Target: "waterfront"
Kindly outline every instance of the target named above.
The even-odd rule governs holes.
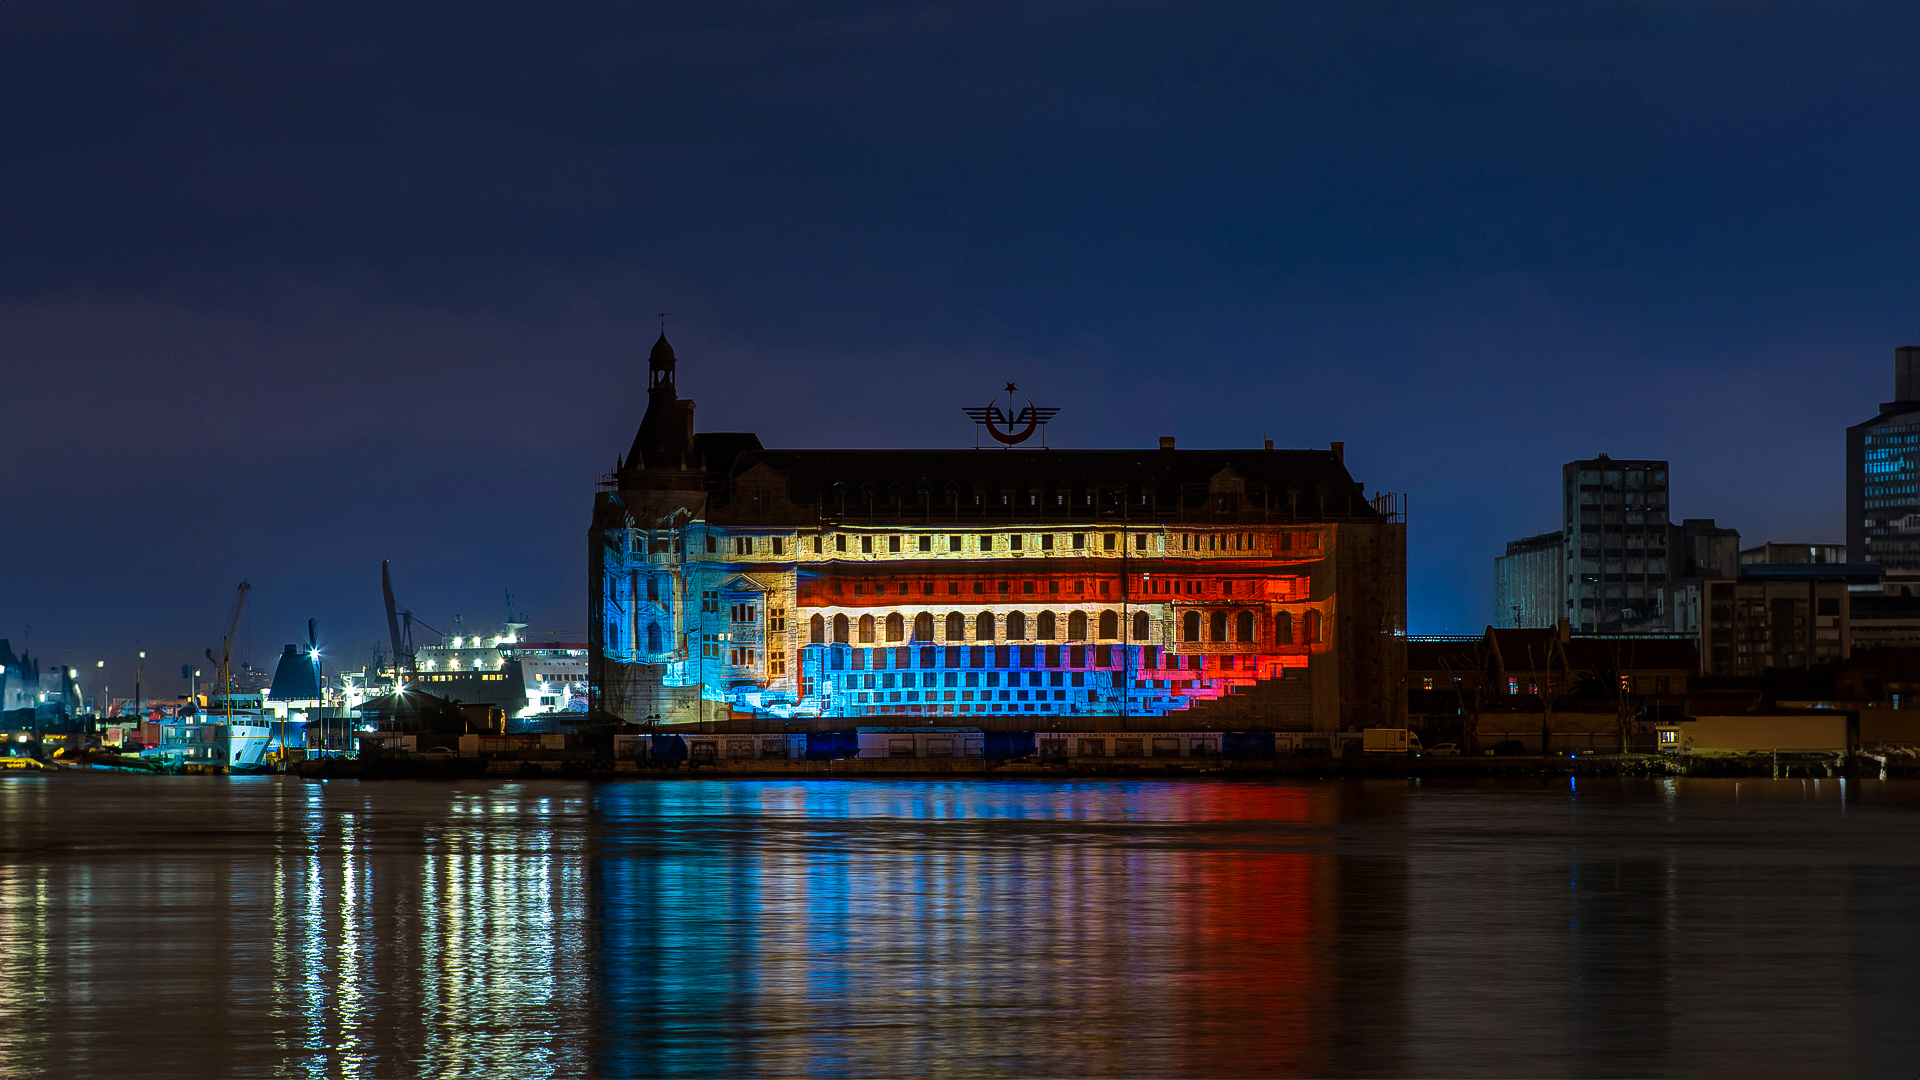
[[[1902,781],[1637,779],[1263,782],[746,780],[315,783],[272,777],[149,777],[67,774],[0,778],[0,1075],[894,1075],[918,1073],[1020,1075],[1907,1075],[1920,1045],[1909,1019],[1920,1000],[1920,785]]]

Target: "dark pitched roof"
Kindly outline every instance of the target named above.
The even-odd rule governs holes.
[[[785,477],[791,502],[837,510],[843,492],[849,511],[865,512],[869,487],[876,501],[890,504],[893,491],[899,491],[907,508],[919,506],[918,493],[925,490],[935,511],[946,505],[948,490],[958,492],[962,506],[970,509],[976,489],[997,495],[1004,489],[1024,494],[1035,489],[1050,495],[1063,487],[1074,493],[1122,486],[1132,494],[1148,488],[1163,505],[1205,506],[1217,478],[1230,487],[1243,489],[1242,505],[1311,520],[1324,517],[1377,518],[1368,499],[1333,450],[1205,450],[803,450],[761,449],[741,448],[725,474],[720,474],[710,450],[708,457],[710,491],[719,505],[725,507],[735,478],[760,464]]]

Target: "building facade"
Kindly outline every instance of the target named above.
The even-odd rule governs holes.
[[[1584,632],[1603,631],[1643,622],[1658,612],[1660,588],[1668,582],[1668,463],[1655,460],[1614,460],[1603,454],[1594,459],[1571,462],[1563,465],[1563,512],[1567,582],[1563,602],[1564,616],[1573,627]]]
[[[1495,558],[1495,627],[1503,629],[1556,626],[1565,616],[1566,580],[1566,550],[1562,532],[1551,532],[1508,542],[1505,554]]]
[[[1874,563],[1890,569],[1920,569],[1920,345],[1896,348],[1894,400],[1880,404],[1879,415],[1847,429],[1847,546],[1849,563]]]
[[[1705,616],[1700,629],[1702,672],[1718,676],[1758,676],[1770,670],[1798,669],[1840,663],[1851,654],[1851,600],[1856,587],[1878,593],[1877,574],[1874,568],[1843,564],[1824,566],[1756,563],[1745,566],[1737,579],[1703,581]]]
[[[695,433],[692,402],[676,398],[676,357],[663,335],[650,356],[649,405],[629,452],[600,484],[589,534],[589,709],[624,721],[669,723],[743,718],[930,716],[1146,719],[1198,711],[1246,726],[1389,726],[1401,717],[1405,606],[1405,525],[1391,498],[1369,499],[1347,471],[1339,443],[1329,450],[1160,450],[768,450],[750,433]]]

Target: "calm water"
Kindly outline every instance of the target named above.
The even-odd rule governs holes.
[[[1290,784],[1133,783],[571,782],[429,784],[60,775],[0,779],[0,1076],[67,1075],[1195,1075],[1913,1075],[1920,1057],[1920,786],[1854,781],[1566,781],[1446,786],[1354,781]]]

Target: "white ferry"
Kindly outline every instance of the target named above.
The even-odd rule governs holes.
[[[161,745],[143,750],[139,756],[191,768],[196,767],[222,772],[252,771],[264,768],[263,761],[272,733],[260,693],[237,693],[210,696],[206,709],[189,711],[160,724]]]

